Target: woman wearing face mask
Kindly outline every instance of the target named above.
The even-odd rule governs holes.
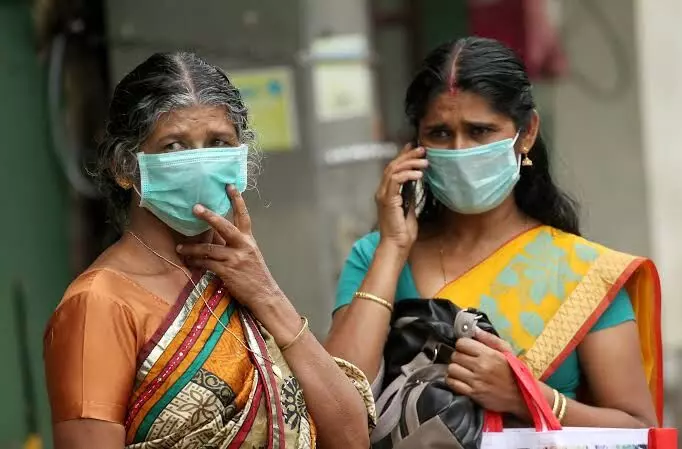
[[[247,187],[248,146],[252,137],[241,95],[221,70],[190,53],[156,54],[129,73],[114,91],[105,141],[100,154],[99,174],[106,193],[124,229],[124,235],[71,284],[50,321],[45,338],[46,375],[53,418],[55,449],[188,448],[257,447],[261,448],[368,447],[368,422],[373,423],[373,403],[367,380],[359,370],[347,362],[329,356],[308,329],[308,323],[298,313],[271,276],[252,235],[249,215],[240,193]],[[232,209],[234,223],[224,218]]]
[[[527,411],[501,351],[510,350],[523,358],[540,383],[547,401],[565,426],[650,427],[661,421],[662,399],[659,294],[657,271],[650,261],[616,252],[581,238],[574,203],[558,189],[551,177],[547,150],[539,134],[539,120],[526,71],[514,53],[495,40],[467,38],[438,47],[428,56],[406,92],[406,112],[420,146],[409,145],[387,167],[377,193],[379,229],[356,242],[340,277],[332,329],[326,347],[331,353],[351,361],[374,380],[379,370],[393,303],[408,298],[447,298],[462,308],[475,307],[486,313],[503,339],[478,331],[474,339],[460,339],[448,368],[447,383],[456,392],[470,397],[483,407],[528,421]],[[423,195],[411,198],[409,213],[402,210],[401,186],[411,182],[423,183]]]

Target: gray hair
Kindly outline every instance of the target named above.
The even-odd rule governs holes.
[[[124,77],[116,87],[111,101],[105,135],[99,150],[96,168],[93,172],[104,195],[108,199],[112,220],[121,228],[127,222],[127,213],[132,196],[131,190],[121,187],[121,181],[129,183],[137,179],[138,173],[136,154],[149,136],[162,115],[173,110],[200,105],[224,107],[237,132],[240,143],[248,145],[250,149],[249,166],[249,185],[253,188],[255,177],[259,174],[260,156],[255,147],[255,133],[249,126],[248,112],[239,91],[220,68],[210,64],[193,53],[184,52],[154,54]]]

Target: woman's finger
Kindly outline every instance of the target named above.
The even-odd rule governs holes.
[[[459,365],[473,372],[475,371],[478,365],[477,357],[474,357],[465,353],[454,351],[451,357],[451,362],[455,364]]]
[[[456,342],[455,347],[456,351],[473,357],[477,357],[483,354],[488,348],[483,344],[473,339],[469,338],[459,338]]]
[[[490,348],[502,352],[512,352],[512,348],[510,344],[504,340],[498,337],[491,333],[485,331],[477,327],[475,330],[474,338],[478,341]]]
[[[379,197],[384,196],[388,189],[391,178],[401,164],[406,161],[423,157],[424,151],[421,147],[414,148],[411,144],[407,144],[395,159],[392,160],[385,168],[381,183],[377,191]]]
[[[228,220],[205,207],[202,205],[198,204],[193,207],[193,212],[196,217],[201,219],[208,223],[225,241],[227,245],[234,246],[243,243],[243,237],[241,232]]]
[[[212,243],[215,245],[221,246],[225,246],[226,244],[226,242],[218,232],[214,231],[213,230]]]
[[[221,272],[224,265],[217,261],[209,259],[199,259],[193,258],[191,259],[187,259],[186,264],[191,268],[211,271],[212,272],[222,277],[225,274]]]
[[[428,168],[429,162],[427,159],[421,158],[416,159],[411,159],[404,161],[399,164],[395,166],[394,173],[401,172],[407,170],[424,170]]]
[[[449,377],[446,377],[445,381],[448,386],[456,393],[461,394],[459,395],[469,396],[469,397],[473,394],[473,390],[470,386],[463,382]]]
[[[249,234],[251,233],[251,221],[248,209],[242,196],[238,189],[233,185],[227,185],[227,192],[231,202],[232,206],[235,225],[241,232]]]
[[[181,256],[190,258],[203,259],[210,259],[220,261],[224,261],[228,259],[230,255],[234,250],[228,247],[214,244],[212,242],[207,244],[186,244],[177,246],[176,250]]]
[[[454,363],[450,363],[447,368],[447,376],[453,379],[461,381],[469,385],[471,385],[476,375],[470,370],[458,364]]]
[[[402,185],[409,181],[417,181],[422,179],[425,174],[421,171],[410,170],[412,171],[405,171],[394,174],[391,178],[389,184],[387,188],[387,192],[389,196],[399,195],[401,190]]]

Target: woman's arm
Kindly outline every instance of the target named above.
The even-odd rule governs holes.
[[[640,354],[640,344],[636,324],[631,320],[615,326],[588,334],[578,348],[578,354],[593,402],[589,405],[569,399],[562,425],[569,427],[593,427],[632,428],[655,427],[658,422],[646,379]],[[508,343],[494,335],[478,330],[476,340],[460,339],[448,370],[447,383],[457,392],[468,396],[487,409],[504,413],[509,413],[529,423],[529,415],[510,369],[502,352],[511,350]],[[549,405],[553,405],[554,398],[552,388],[541,382],[541,388]]]
[[[649,428],[657,426],[657,419],[654,405],[648,387],[641,359],[639,337],[635,322],[629,321],[613,327],[588,334],[578,348],[578,354],[594,405],[589,405],[569,399],[563,425],[569,427]],[[541,386],[548,403],[553,404],[553,390],[543,383]]]
[[[373,302],[366,300],[353,300],[349,305],[338,310],[334,315],[331,328],[325,344],[326,349],[333,355],[349,361],[362,370],[371,382],[375,379],[381,363],[382,354],[388,333],[391,315],[387,309]],[[374,258],[359,287],[358,291],[371,293],[393,304],[398,279],[406,261],[406,256],[401,249],[389,243],[380,243],[376,250]],[[343,276],[339,282],[344,282]]]
[[[123,449],[125,445],[125,431],[123,425],[108,422],[89,419],[78,419],[59,423],[54,426],[53,433],[54,449],[91,449],[96,446],[99,449]]]
[[[225,245],[211,244],[180,245],[177,249],[190,265],[207,269],[220,276],[231,295],[249,310],[263,325],[281,348],[295,342],[284,352],[284,356],[301,385],[307,406],[316,425],[319,444],[321,448],[359,448],[366,449],[369,445],[368,412],[360,395],[351,381],[310,332],[304,332],[298,340],[294,341],[302,326],[300,316],[272,277],[253,236],[248,211],[239,191],[233,187],[229,187],[228,192],[234,211],[234,224],[202,206],[195,206],[194,213],[211,225],[224,241]]]
[[[388,164],[376,194],[376,200],[381,238],[371,265],[357,276],[363,281],[357,285],[357,290],[377,296],[393,304],[398,279],[417,236],[418,226],[413,201],[412,206],[406,215],[402,206],[401,187],[407,182],[413,182],[423,178],[423,171],[428,165],[424,148],[414,148],[408,143],[395,159]],[[349,361],[360,368],[372,382],[376,376],[381,363],[383,350],[388,333],[391,315],[390,311],[378,304],[365,300],[354,300],[346,307],[335,313],[331,329],[325,345],[328,351],[334,355]],[[339,283],[342,289],[345,280],[341,279]]]
[[[319,448],[359,448],[366,449],[369,445],[369,437],[367,409],[358,392],[330,355],[310,332],[304,332],[298,340],[282,354],[301,385],[308,409],[316,426]],[[300,316],[286,297],[282,295],[273,297],[259,305],[258,310],[252,310],[280,347],[290,343],[301,329]]]
[[[51,318],[47,328],[44,343],[45,372],[54,428],[53,435],[55,449],[89,449],[95,447],[105,449],[123,449],[125,435],[123,424],[126,410],[135,376],[136,353],[135,332],[130,326],[134,319],[129,310],[102,293],[93,289],[65,299]]]

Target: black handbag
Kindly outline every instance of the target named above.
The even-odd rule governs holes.
[[[391,327],[385,347],[382,367],[373,387],[377,407],[378,423],[371,436],[372,449],[418,449],[453,448],[476,449],[480,447],[484,422],[484,410],[469,398],[453,392],[445,383],[446,370],[458,338],[472,337],[476,326],[485,331],[498,335],[486,315],[476,309],[462,309],[448,300],[436,299],[416,299],[397,301],[391,322]]]

